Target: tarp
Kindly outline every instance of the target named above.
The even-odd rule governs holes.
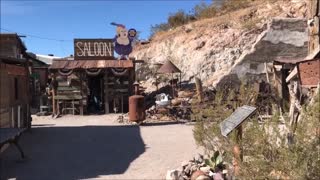
[[[52,65],[48,68],[51,69],[83,69],[102,68],[132,68],[133,66],[133,61],[131,60],[53,60]]]

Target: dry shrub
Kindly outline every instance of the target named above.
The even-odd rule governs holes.
[[[303,115],[297,126],[296,131],[288,134],[281,132],[279,126],[286,127],[291,130],[287,119],[283,125],[279,121],[279,113],[273,112],[273,118],[263,122],[258,120],[257,116],[252,117],[242,124],[243,130],[243,137],[241,142],[243,150],[244,161],[240,163],[240,179],[273,179],[277,178],[284,179],[319,179],[320,175],[320,109],[320,95],[318,94],[314,103],[310,106],[304,108]],[[231,150],[234,143],[234,133],[231,133],[230,137],[226,138],[221,135],[219,123],[231,114],[234,107],[246,104],[255,106],[260,109],[255,101],[257,98],[252,88],[242,86],[239,91],[232,89],[227,89],[217,92],[212,106],[205,106],[199,107],[195,105],[193,109],[194,115],[193,115],[197,122],[194,128],[194,137],[198,145],[202,146],[209,152],[216,150],[225,151],[229,157],[225,160],[231,164],[232,154]],[[277,96],[269,99],[274,103],[278,102]],[[235,105],[233,100],[236,96],[239,100],[239,104]]]

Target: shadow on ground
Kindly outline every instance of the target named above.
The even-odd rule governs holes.
[[[14,146],[10,146],[5,152],[1,154],[0,179],[16,178],[18,180],[34,180],[38,179],[45,180],[95,178],[101,175],[119,174],[124,173],[132,161],[145,152],[145,145],[140,135],[140,130],[138,126],[85,126],[81,127],[41,127],[33,128],[31,132],[25,133],[21,138],[20,143],[29,159],[23,162],[16,162],[20,157],[18,152]]]

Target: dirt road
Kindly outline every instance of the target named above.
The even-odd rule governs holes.
[[[13,145],[1,154],[0,179],[6,179],[15,178],[19,180],[55,179],[150,179],[164,179],[166,174],[167,170],[178,168],[182,161],[191,159],[196,153],[202,151],[195,144],[192,133],[193,125],[175,124],[148,124],[140,126],[128,125],[123,125],[116,122],[117,115],[81,116],[73,116],[69,115],[56,119],[51,119],[51,117],[33,117],[33,129],[22,136],[20,141],[23,148],[29,159],[23,162],[16,162],[20,158],[18,152]]]

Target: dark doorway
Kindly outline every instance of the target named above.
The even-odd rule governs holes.
[[[104,114],[104,96],[103,98],[104,92],[103,75],[98,75],[96,76],[88,76],[88,86],[89,90],[88,101],[88,109],[87,109],[89,114]]]

